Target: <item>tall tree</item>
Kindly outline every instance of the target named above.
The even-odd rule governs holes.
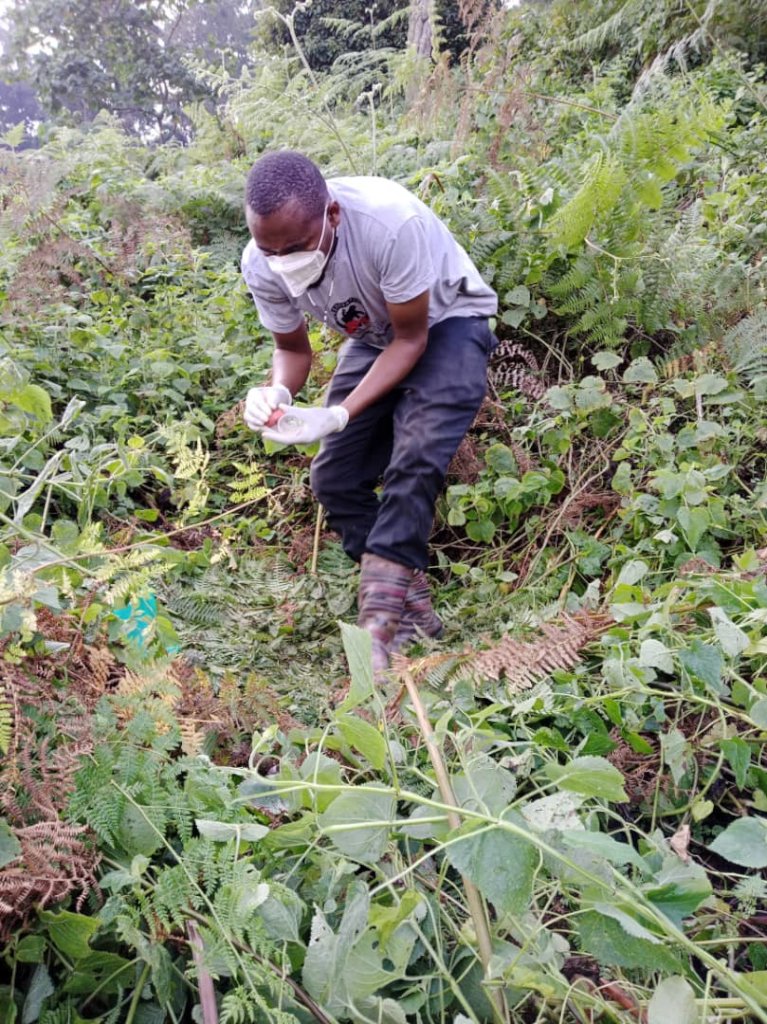
[[[237,40],[234,23],[219,10],[231,5],[198,0],[41,0],[17,0],[8,14],[9,42],[3,61],[5,78],[29,81],[48,116],[77,123],[90,121],[102,108],[117,115],[129,131],[160,141],[187,139],[189,126],[183,111],[183,103],[205,98],[207,93],[184,63],[184,57],[211,50],[210,29],[226,26],[226,45]],[[239,4],[236,11],[243,18],[254,2]]]

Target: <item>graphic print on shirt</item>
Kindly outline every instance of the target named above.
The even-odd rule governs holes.
[[[355,340],[363,341],[379,346],[386,343],[389,331],[388,325],[382,328],[373,325],[366,309],[360,299],[352,297],[332,305],[331,313],[335,324],[339,330]]]

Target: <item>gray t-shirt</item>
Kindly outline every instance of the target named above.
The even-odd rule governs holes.
[[[257,307],[262,324],[272,332],[289,333],[299,327],[306,313],[346,337],[383,349],[391,341],[393,332],[385,302],[405,303],[429,289],[429,326],[451,317],[493,316],[497,309],[497,295],[484,281],[467,254],[436,215],[407,189],[388,179],[375,177],[340,177],[326,182],[332,199],[339,201],[341,212],[336,244],[320,282],[298,297],[292,297],[278,275],[271,271],[252,239],[242,255],[242,273]]]

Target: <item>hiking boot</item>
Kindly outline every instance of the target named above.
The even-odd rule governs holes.
[[[379,675],[389,668],[389,653],[401,620],[414,570],[371,553],[364,553],[361,559],[361,571],[358,595],[358,625],[367,630],[372,638],[373,666],[375,675]]]
[[[403,613],[396,633],[389,650],[398,651],[406,644],[420,636],[438,638],[443,632],[443,623],[432,608],[429,581],[423,570],[415,570],[407,594]]]

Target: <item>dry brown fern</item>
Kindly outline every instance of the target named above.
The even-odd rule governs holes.
[[[20,855],[0,870],[0,940],[7,941],[18,928],[25,926],[38,910],[60,902],[71,894],[77,894],[75,906],[78,911],[88,894],[98,888],[95,870],[99,860],[98,852],[86,842],[87,830],[85,826],[73,826],[55,819],[13,829],[20,846]]]
[[[565,670],[572,669],[580,660],[581,649],[613,624],[613,618],[601,612],[582,611],[571,615],[564,615],[560,623],[544,623],[540,630],[541,636],[532,640],[520,640],[507,635],[495,646],[485,651],[474,651],[467,656],[461,672],[478,680],[499,680],[502,675],[511,694],[528,688],[558,669]]]
[[[536,401],[540,400],[547,391],[547,385],[533,374],[539,373],[539,366],[533,354],[522,344],[506,340],[499,345],[493,356],[489,369],[489,383],[496,394],[503,390],[514,389],[523,395]]]

